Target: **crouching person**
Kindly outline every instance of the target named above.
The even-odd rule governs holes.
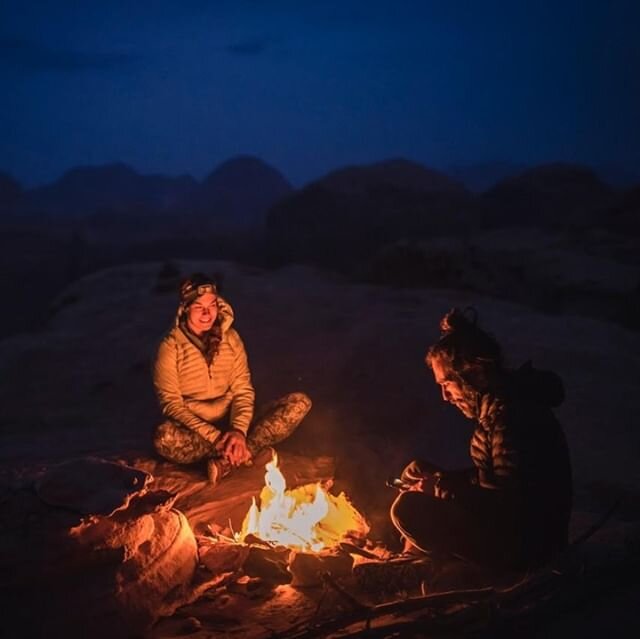
[[[552,411],[563,399],[563,383],[554,373],[539,371],[527,364],[516,370],[504,368],[500,346],[492,337],[477,326],[476,317],[454,309],[441,320],[442,337],[428,351],[426,361],[442,391],[443,399],[453,404],[475,424],[470,444],[472,468],[449,472],[423,461],[415,461],[405,468],[402,477],[404,488],[390,509],[392,521],[410,547],[442,558],[457,557],[494,574],[534,568],[547,562],[566,547],[572,499],[572,484],[569,454],[564,434]]]
[[[293,433],[311,407],[311,400],[303,393],[293,393],[266,405],[254,422],[254,393],[246,351],[238,332],[232,327],[234,316],[231,306],[219,295],[213,279],[198,272],[183,282],[180,289],[180,300],[175,325],[163,339],[157,353],[154,369],[154,386],[165,421],[156,428],[154,442],[155,450],[167,460],[181,464],[189,464],[206,459],[209,479],[214,485],[239,465],[251,463],[260,452],[280,442]]]

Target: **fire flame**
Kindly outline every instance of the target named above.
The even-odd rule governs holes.
[[[273,459],[266,464],[265,484],[259,496],[260,508],[254,498],[251,506],[244,519],[238,541],[243,542],[248,535],[253,535],[265,541],[307,552],[319,552],[324,549],[335,547],[343,540],[351,536],[366,536],[370,528],[364,518],[349,501],[344,492],[336,497],[325,491],[319,483],[306,485],[292,489],[287,489],[285,479],[278,467],[278,456],[274,454]]]

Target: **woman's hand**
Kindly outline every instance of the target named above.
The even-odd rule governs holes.
[[[251,459],[251,455],[247,447],[245,435],[239,431],[233,429],[224,433],[216,445],[216,450],[233,466],[238,466]]]

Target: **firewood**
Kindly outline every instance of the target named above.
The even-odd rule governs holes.
[[[229,572],[235,572],[241,569],[245,562],[249,554],[249,547],[244,545],[221,542],[205,543],[200,542],[199,553],[200,563],[208,569],[212,574],[216,575]]]
[[[419,632],[421,636],[448,634],[475,634],[479,636],[493,636],[500,631],[505,632],[525,624],[535,626],[551,615],[557,614],[562,610],[634,582],[640,568],[638,560],[627,560],[609,563],[586,572],[574,566],[559,571],[555,566],[548,566],[528,575],[507,587],[499,588],[490,587],[473,590],[457,590],[390,602],[368,608],[360,608],[306,628],[299,628],[277,635],[278,639],[312,639],[316,637],[329,637],[336,633],[343,639],[372,639],[393,636],[413,636],[411,632]]]
[[[296,587],[303,587],[318,586],[322,584],[322,574],[327,572],[331,573],[334,577],[350,576],[353,564],[353,560],[349,554],[342,552],[307,553],[303,552],[297,552],[292,554],[289,564],[289,570],[293,577],[290,585]]]
[[[359,562],[354,566],[353,573],[361,590],[372,595],[387,596],[403,591],[419,590],[422,582],[430,577],[433,569],[431,561],[427,558],[399,558],[385,561],[376,560]]]
[[[370,607],[361,602],[349,593],[335,581],[330,573],[323,573],[322,578],[323,582],[335,591],[355,609],[364,610],[368,610]]]
[[[291,582],[292,576],[287,569],[291,550],[283,547],[274,548],[254,546],[249,546],[249,552],[243,566],[244,572],[249,576],[261,578],[267,582],[283,584]]]

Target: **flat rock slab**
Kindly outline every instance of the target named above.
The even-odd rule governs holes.
[[[34,483],[37,496],[46,504],[66,509],[85,515],[100,515],[108,517],[118,510],[127,508],[131,498],[144,492],[152,477],[148,473],[123,465],[92,457],[84,457],[66,461],[52,467]]]

